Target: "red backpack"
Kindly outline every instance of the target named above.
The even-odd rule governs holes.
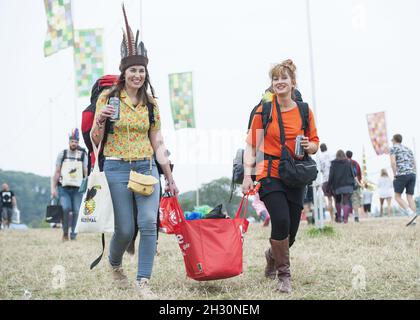
[[[93,152],[92,144],[90,138],[90,132],[93,126],[97,100],[101,92],[105,89],[109,88],[114,85],[118,82],[118,75],[105,75],[98,79],[93,86],[91,92],[90,104],[82,113],[82,119],[81,126],[83,139],[85,144],[88,149],[88,155],[89,153],[88,162],[88,172],[90,172],[94,165],[96,159]],[[101,149],[100,152],[101,155]]]

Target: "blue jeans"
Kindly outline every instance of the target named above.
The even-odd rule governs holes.
[[[76,237],[75,229],[77,221],[79,210],[83,196],[83,193],[79,192],[77,187],[65,187],[59,186],[58,191],[60,203],[63,208],[63,231],[64,235],[68,235],[69,225],[69,212],[72,211],[72,218],[70,223],[71,231],[70,238],[74,240]]]
[[[137,281],[141,278],[146,278],[150,279],[156,250],[156,245],[157,229],[156,225],[160,194],[160,185],[156,183],[154,191],[151,196],[143,196],[132,192],[127,187],[130,171],[132,169],[139,173],[150,175],[150,160],[128,162],[120,160],[105,160],[104,165],[104,169],[110,190],[114,209],[115,227],[115,231],[111,240],[110,247],[109,261],[112,266],[121,266],[123,255],[134,235],[135,226],[135,222],[133,213],[135,200],[138,210],[136,218],[140,233],[140,238],[138,252],[138,262]],[[155,163],[152,159],[152,175],[159,179],[158,171]]]

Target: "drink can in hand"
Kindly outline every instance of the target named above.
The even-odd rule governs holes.
[[[115,111],[115,112],[111,118],[110,116],[110,120],[114,122],[119,120],[120,118],[120,101],[118,97],[110,97],[108,103],[114,107]]]
[[[304,156],[305,151],[304,150],[303,145],[302,147],[301,142],[304,137],[303,135],[298,135],[297,137],[296,135],[295,151],[295,155],[298,156]]]

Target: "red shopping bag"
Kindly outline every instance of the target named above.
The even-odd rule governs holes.
[[[243,235],[247,230],[249,222],[246,219],[246,214],[248,203],[248,196],[242,198],[242,200],[235,217],[232,219],[213,219],[187,220],[182,216],[182,222],[176,226],[175,231],[176,236],[183,255],[187,276],[195,280],[201,281],[223,279],[236,276],[242,273],[243,268],[242,264],[243,244]],[[246,205],[243,211],[243,206],[246,197]],[[240,214],[244,211],[243,218]]]
[[[182,220],[183,212],[176,197],[171,196],[164,194],[161,199],[160,203],[159,212],[159,219],[160,221],[159,230],[165,233],[170,234],[174,234],[174,229]]]

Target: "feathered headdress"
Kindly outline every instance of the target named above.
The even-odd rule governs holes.
[[[132,65],[140,65],[147,66],[148,63],[147,52],[143,42],[138,43],[139,39],[139,31],[137,30],[135,39],[131,29],[129,25],[125,9],[124,4],[122,6],[125,22],[126,31],[123,30],[123,39],[121,45],[121,56],[120,71],[122,72]]]
[[[69,140],[74,140],[79,141],[79,132],[78,128],[74,128],[76,129],[73,129],[69,135]]]

